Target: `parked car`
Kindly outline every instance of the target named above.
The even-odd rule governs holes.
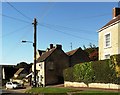
[[[7,82],[6,85],[6,89],[10,89],[21,88],[23,87],[23,85],[16,82]]]

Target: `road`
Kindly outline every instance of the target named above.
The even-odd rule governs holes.
[[[28,86],[25,88],[13,89],[6,89],[4,88],[0,91],[0,95],[30,95],[32,94],[27,94],[24,92],[32,87]]]
[[[8,89],[10,90],[3,89],[1,93],[0,91],[0,95],[32,95],[30,94],[25,93],[25,89],[16,89],[12,90],[14,89]]]

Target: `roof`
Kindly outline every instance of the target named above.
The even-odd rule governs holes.
[[[45,51],[43,50],[38,50],[39,55],[41,56]]]
[[[38,58],[37,62],[43,61],[49,57],[56,49],[57,48],[52,48],[54,49],[51,49],[43,54]]]
[[[22,72],[24,68],[20,68],[14,75],[18,75]]]
[[[100,32],[105,29],[116,24],[120,22],[120,15],[119,15],[110,21],[99,30],[98,32]]]
[[[79,48],[76,49],[65,53],[69,56],[71,56],[76,53],[78,49],[81,49]]]

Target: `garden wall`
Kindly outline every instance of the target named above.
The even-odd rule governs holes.
[[[81,82],[80,83],[78,82],[73,82],[65,81],[64,84],[65,87],[83,87],[96,88],[110,89],[118,89],[119,90],[120,89],[120,85],[109,83],[105,83],[107,84],[103,83],[89,83],[87,86],[85,83]]]
[[[105,88],[116,89],[120,88],[120,62],[119,58],[120,60],[120,55],[115,55],[110,57],[112,59],[108,60],[104,60],[88,62],[78,64],[73,67],[68,68],[64,70],[64,76],[65,86],[73,86],[71,85],[77,86],[81,86],[86,87],[87,84],[87,87],[93,87],[102,88],[100,87]],[[77,81],[77,85],[76,83]]]

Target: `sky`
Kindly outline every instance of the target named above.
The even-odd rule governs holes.
[[[71,42],[72,44],[72,49],[75,49],[79,47],[83,48],[83,44],[84,45],[88,48],[90,43],[94,44],[98,47],[98,33],[97,31],[108,22],[112,19],[112,10],[113,8],[118,6],[118,2],[2,2],[2,11],[0,15],[2,18],[2,30],[0,30],[2,34],[0,38],[2,41],[2,57],[0,61],[0,64],[16,64],[21,62],[25,62],[29,63],[33,62],[33,47],[32,43],[23,43],[20,41],[25,40],[33,42],[33,27],[32,23],[34,18],[36,18],[38,23],[37,24],[37,49],[44,50],[49,47],[49,44],[61,44],[64,51],[66,52],[71,50]]]

